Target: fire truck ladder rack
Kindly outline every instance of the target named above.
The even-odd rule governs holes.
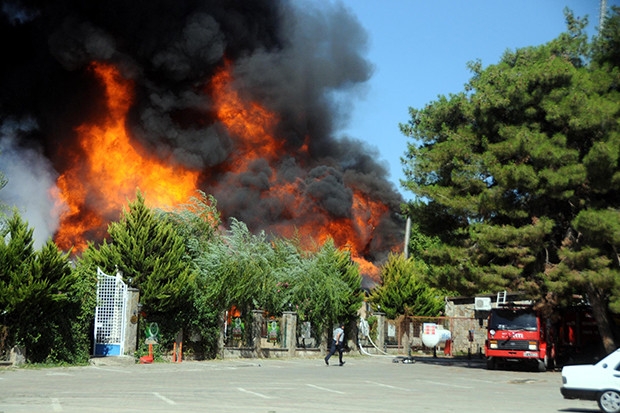
[[[505,305],[506,303],[507,293],[505,289],[503,292],[498,292],[497,295],[496,301],[497,305]]]

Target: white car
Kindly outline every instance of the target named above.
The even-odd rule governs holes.
[[[620,413],[620,348],[593,365],[574,365],[562,367],[562,382],[561,393],[565,399],[570,399],[593,400],[598,402],[598,406],[603,412],[610,413]]]

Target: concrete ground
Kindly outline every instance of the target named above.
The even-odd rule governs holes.
[[[417,358],[414,364],[393,363],[394,357],[345,355],[345,366],[325,366],[323,359],[233,359],[198,362],[135,364],[114,358],[100,359],[94,364],[86,367],[0,369],[0,413],[51,412],[111,412],[122,413],[145,412],[233,412],[280,413],[315,412],[457,412],[470,413],[493,412],[580,412],[599,412],[595,402],[562,399],[560,392],[561,376],[559,372],[543,373],[505,370],[487,371],[479,360]]]

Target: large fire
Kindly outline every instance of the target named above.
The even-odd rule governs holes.
[[[155,207],[173,206],[187,201],[197,188],[199,172],[166,165],[157,159],[147,157],[137,143],[131,139],[125,127],[126,117],[132,102],[132,84],[121,76],[114,66],[94,62],[91,67],[94,73],[102,82],[105,88],[107,112],[98,123],[81,125],[77,130],[81,149],[79,153],[69,153],[72,166],[59,177],[58,182],[61,198],[68,207],[61,217],[61,222],[55,241],[59,247],[66,250],[73,246],[78,252],[84,249],[89,238],[103,238],[108,221],[118,216],[124,205],[135,197],[138,189],[144,193],[148,204]],[[91,204],[97,203],[97,208],[84,208],[87,202]]]
[[[109,224],[117,221],[139,192],[150,208],[170,210],[189,202],[197,190],[214,197],[224,226],[234,218],[246,224],[250,231],[276,237],[293,238],[306,250],[322,246],[328,238],[360,264],[365,287],[375,283],[377,267],[401,247],[405,224],[398,211],[404,200],[389,178],[388,168],[377,149],[345,132],[351,112],[371,79],[374,65],[368,59],[369,37],[354,13],[337,2],[300,2],[292,0],[186,1],[115,2],[52,2],[13,1],[3,11],[0,27],[12,46],[3,51],[3,74],[0,78],[0,172],[9,182],[0,192],[0,203],[15,205],[34,228],[34,246],[43,245],[51,235],[61,249],[76,255],[106,238]]]
[[[298,223],[294,228],[287,224],[277,226],[276,233],[290,238],[296,232],[307,239],[321,244],[331,237],[339,247],[349,249],[353,260],[359,264],[363,273],[376,279],[378,272],[377,267],[361,256],[372,237],[373,230],[383,216],[389,212],[387,205],[369,199],[354,188],[352,218],[336,218],[328,216],[325,212],[316,208],[309,210],[307,206],[301,204],[301,181],[291,183],[277,181],[277,175],[274,170],[271,175],[269,194],[280,198],[288,205],[287,214],[295,218],[304,217],[307,219],[294,219]],[[217,116],[233,135],[240,138],[231,163],[231,168],[237,168],[236,172],[244,171],[253,160],[260,159],[274,161],[280,158],[284,149],[283,144],[275,135],[278,117],[256,102],[244,102],[236,91],[231,87],[232,77],[230,65],[226,65],[212,79],[212,92],[217,108]],[[306,156],[305,144],[296,154],[297,158],[303,161]]]
[[[126,118],[132,103],[132,83],[122,77],[116,68],[108,64],[94,63],[91,70],[104,86],[107,99],[107,112],[97,123],[81,125],[78,129],[80,150],[69,154],[72,166],[59,177],[60,196],[66,207],[55,241],[64,250],[72,246],[79,251],[84,249],[88,240],[104,238],[106,226],[135,195],[138,189],[143,192],[148,205],[158,207],[179,205],[187,201],[199,187],[209,193],[210,182],[199,182],[199,175],[209,176],[209,171],[195,171],[171,166],[154,157],[147,156],[145,151],[130,135],[126,127]],[[349,249],[354,260],[359,264],[363,273],[376,280],[378,273],[376,266],[364,259],[363,255],[373,236],[373,231],[385,214],[389,214],[388,207],[352,187],[353,203],[350,217],[331,217],[324,211],[303,202],[301,182],[279,182],[275,170],[270,177],[268,196],[280,198],[287,207],[287,213],[297,224],[293,227],[287,223],[271,225],[272,232],[287,237],[297,234],[319,245],[331,236],[339,247]],[[245,102],[232,86],[232,71],[230,65],[226,65],[211,78],[209,90],[216,108],[216,117],[230,131],[235,147],[225,165],[226,170],[235,173],[246,172],[257,159],[265,160],[270,164],[277,161],[286,150],[282,140],[277,137],[278,116],[256,102]],[[301,164],[306,161],[307,149],[305,144],[294,154]],[[87,202],[92,205],[94,199],[98,206],[96,210],[84,207]]]

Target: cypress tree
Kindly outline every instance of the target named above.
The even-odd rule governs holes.
[[[20,345],[25,346],[28,360],[32,362],[67,362],[84,361],[87,350],[87,340],[82,331],[74,330],[73,317],[78,317],[84,309],[81,304],[82,296],[76,294],[76,288],[80,283],[71,270],[68,255],[61,252],[50,239],[39,252],[33,249],[33,230],[23,221],[18,213],[14,213],[0,233],[0,309],[3,315],[0,321],[7,330],[7,342],[11,345]]]

